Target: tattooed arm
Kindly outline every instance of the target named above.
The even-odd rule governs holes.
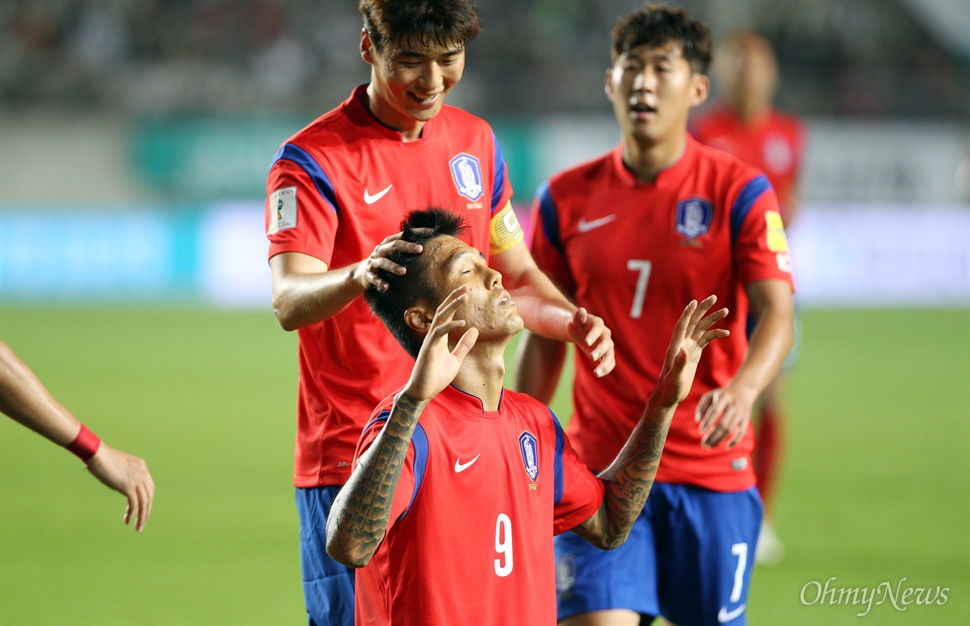
[[[413,432],[421,413],[430,400],[454,380],[463,359],[476,342],[478,330],[469,328],[457,342],[454,349],[449,350],[447,333],[465,326],[464,320],[453,320],[456,308],[467,299],[467,287],[460,287],[447,296],[435,313],[425,337],[409,381],[395,400],[387,422],[371,446],[357,461],[356,469],[335,500],[327,524],[327,552],[335,560],[351,567],[364,567],[382,542],[389,522],[392,504]]]
[[[639,423],[614,461],[599,476],[606,484],[604,501],[598,510],[588,519],[572,530],[598,547],[611,550],[624,543],[634,522],[644,506],[654,481],[671,420],[678,405],[688,395],[702,351],[711,341],[728,335],[728,330],[710,328],[728,314],[725,308],[706,315],[717,299],[712,295],[699,304],[693,300],[682,314],[675,327],[656,388],[649,399]]]
[[[390,518],[392,504],[415,426],[427,402],[414,400],[404,392],[396,397],[387,423],[368,450],[357,461],[357,468],[336,499],[327,526],[327,550],[332,558],[350,567],[361,567],[367,564],[382,540]]]

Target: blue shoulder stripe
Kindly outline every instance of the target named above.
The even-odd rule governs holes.
[[[770,189],[770,184],[766,176],[762,174],[748,182],[741,191],[732,206],[730,217],[732,244],[737,238],[744,222],[752,206],[766,190]]]
[[[563,461],[564,439],[564,432],[558,419],[551,409],[548,409],[555,427],[556,437],[556,442],[554,462],[554,505],[558,505],[562,497],[564,489],[564,474]]]
[[[427,435],[420,423],[417,424],[413,434],[411,442],[414,447],[415,453],[413,467],[414,467],[415,483],[412,495],[407,507],[396,520],[399,521],[408,513],[422,484],[427,465],[429,446]],[[363,432],[365,432],[378,422],[386,422],[390,415],[390,410],[383,410],[372,420],[364,427]]]
[[[539,188],[536,194],[539,205],[539,211],[541,218],[544,235],[551,245],[561,252],[564,252],[559,235],[559,227],[557,210],[549,190],[549,185],[547,180]]]
[[[422,485],[427,465],[429,449],[429,445],[426,432],[419,422],[416,426],[412,436],[412,444],[414,447],[415,453],[413,466],[415,479],[415,483],[412,495],[407,507],[398,518],[399,522],[409,511]]]
[[[274,164],[280,160],[288,160],[301,167],[308,175],[318,191],[330,204],[336,213],[339,214],[334,187],[329,178],[322,168],[308,152],[296,145],[287,143],[278,150],[274,158]]]
[[[497,210],[504,208],[496,205],[501,201],[504,191],[505,181],[506,165],[503,152],[498,141],[493,132],[493,138],[495,150],[494,170],[493,181],[493,190],[491,202],[491,210],[493,214]]]

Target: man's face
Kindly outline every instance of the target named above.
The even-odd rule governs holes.
[[[771,106],[777,82],[777,65],[769,43],[758,38],[748,37],[727,44],[718,50],[718,56],[715,63],[716,77],[726,96],[738,109],[746,111],[760,111]]]
[[[370,104],[372,112],[385,124],[399,130],[405,131],[430,120],[439,112],[447,94],[461,79],[464,66],[465,52],[463,44],[455,44],[444,46],[436,44],[425,46],[392,41],[386,41],[381,51],[376,50],[367,34],[362,32],[361,49],[363,58],[372,65],[371,100]]]
[[[606,74],[606,93],[613,105],[615,115],[626,138],[655,143],[678,139],[686,130],[688,114],[691,108],[703,102],[708,93],[708,82],[706,76],[692,73],[689,63],[683,56],[680,45],[669,43],[656,47],[638,46],[620,56]]]
[[[483,256],[478,250],[451,236],[440,236],[426,242],[421,257],[438,300],[435,307],[453,290],[464,285],[468,285],[467,300],[456,309],[455,320],[466,320],[466,326],[456,332],[458,337],[471,326],[479,329],[479,338],[510,338],[523,328],[523,322],[509,293],[503,288],[501,274],[487,265]],[[430,312],[433,316],[434,308]]]

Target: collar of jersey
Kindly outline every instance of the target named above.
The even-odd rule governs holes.
[[[693,167],[696,151],[696,141],[688,134],[684,152],[680,159],[672,165],[657,174],[654,181],[649,183],[642,183],[637,180],[634,174],[623,161],[623,146],[622,141],[613,152],[613,165],[617,176],[623,185],[633,187],[640,185],[651,185],[658,188],[665,187],[679,187],[687,174]]]
[[[433,133],[434,119],[427,121],[422,130],[421,138],[415,141],[405,142],[400,131],[389,127],[380,122],[363,104],[362,96],[369,84],[362,84],[355,89],[350,98],[348,104],[350,118],[372,129],[378,134],[389,140],[393,141],[405,148],[413,148],[425,145],[430,139]]]
[[[504,387],[503,389],[499,404],[499,409],[496,411],[485,411],[482,402],[480,398],[453,385],[448,385],[437,397],[453,411],[459,412],[468,416],[493,419],[500,417],[504,408]]]

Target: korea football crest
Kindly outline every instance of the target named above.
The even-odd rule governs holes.
[[[537,478],[539,470],[538,465],[538,450],[536,437],[526,430],[520,435],[518,440],[521,454],[525,470],[530,479],[535,482]]]
[[[678,202],[676,213],[676,231],[688,239],[693,239],[705,234],[709,231],[713,219],[714,209],[712,202],[694,197]]]
[[[450,170],[455,184],[459,193],[473,202],[478,200],[484,193],[483,175],[479,161],[476,157],[464,153],[460,153],[449,161]]]

